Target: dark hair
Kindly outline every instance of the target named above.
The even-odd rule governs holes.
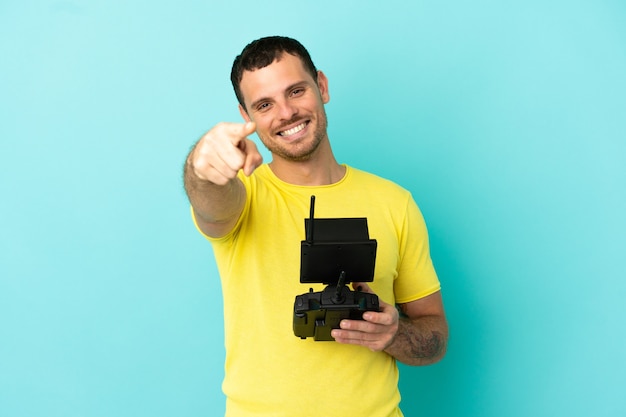
[[[258,39],[252,42],[245,47],[239,56],[234,60],[231,72],[231,81],[239,103],[245,109],[244,99],[240,89],[240,85],[244,71],[253,71],[268,66],[281,57],[285,53],[298,57],[302,62],[305,69],[317,82],[317,70],[307,50],[301,43],[294,39],[281,36],[272,36]]]

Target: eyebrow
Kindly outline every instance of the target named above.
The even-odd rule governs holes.
[[[309,86],[309,82],[305,81],[307,80],[303,80],[295,83],[287,87],[284,91],[290,91],[298,87]],[[264,97],[259,99],[258,99],[251,103],[250,106],[251,109],[255,109],[260,103],[267,101],[272,101],[272,99],[268,97]]]

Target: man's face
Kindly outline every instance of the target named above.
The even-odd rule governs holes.
[[[257,135],[273,155],[291,161],[309,160],[322,141],[327,140],[327,123],[324,106],[329,100],[327,78],[319,71],[317,83],[304,68],[299,58],[285,53],[281,58],[268,66],[254,71],[245,71],[240,86],[246,109],[240,106],[240,112],[246,121],[254,121],[257,126]]]

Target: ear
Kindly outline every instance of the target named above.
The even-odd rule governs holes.
[[[244,108],[240,103],[239,106],[239,111],[241,115],[246,122],[250,122],[252,121],[251,119]]]
[[[324,104],[328,103],[330,99],[329,91],[328,86],[328,80],[324,73],[322,71],[318,71],[317,82],[321,97]]]

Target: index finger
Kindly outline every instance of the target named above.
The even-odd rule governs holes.
[[[387,326],[394,324],[398,320],[399,314],[395,307],[394,307],[386,303],[384,303],[381,299],[380,304],[382,308],[379,312],[371,311],[367,311],[363,313],[363,319],[368,322],[379,324]]]
[[[233,145],[237,145],[249,135],[251,135],[256,129],[256,125],[254,122],[240,123],[229,123],[225,122],[221,124],[220,123],[220,127],[229,138]]]

